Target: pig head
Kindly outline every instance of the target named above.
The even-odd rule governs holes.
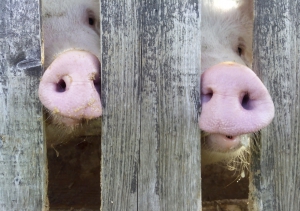
[[[42,2],[43,10],[43,25],[44,47],[45,54],[44,65],[46,70],[41,80],[39,88],[39,96],[42,103],[49,112],[54,124],[63,124],[69,127],[75,126],[83,120],[87,120],[99,117],[102,113],[99,91],[100,91],[100,51],[99,22],[99,3],[95,0],[66,0],[62,1],[54,0],[45,0]]]
[[[201,78],[201,91],[202,111],[199,120],[199,125],[203,132],[202,137],[202,161],[204,165],[214,163],[221,161],[228,161],[234,159],[243,153],[249,146],[250,134],[258,131],[269,124],[272,120],[274,116],[274,106],[271,98],[267,90],[261,81],[251,69],[252,63],[252,41],[253,19],[253,0],[247,0],[233,1],[229,2],[225,0],[202,0],[202,20],[201,31],[202,35],[201,58],[202,73]],[[229,8],[224,8],[230,4],[234,4]]]

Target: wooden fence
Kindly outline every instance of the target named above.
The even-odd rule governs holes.
[[[40,13],[39,2],[34,0],[30,1],[24,0],[16,1],[4,0],[0,2],[0,210],[14,211],[25,210],[42,210],[46,205],[46,167],[45,151],[43,133],[43,122],[42,107],[39,101],[37,93],[39,83],[39,79],[42,74],[41,52]]]
[[[261,154],[254,157],[254,161],[251,169],[252,175],[250,182],[252,182],[249,198],[254,201],[253,206],[251,210],[281,211],[300,210],[300,201],[299,197],[300,189],[300,164],[298,164],[300,159],[299,142],[300,132],[299,109],[300,77],[299,73],[300,63],[300,16],[299,12],[300,6],[300,1],[276,0],[256,0],[255,5],[254,50],[254,71],[256,71],[267,87],[273,99],[275,107],[275,117],[272,124],[266,129],[262,130],[261,145]]]
[[[197,123],[199,107],[199,77],[201,49],[201,36],[200,32],[201,8],[199,0],[148,1],[144,0],[101,0],[102,92],[101,96],[104,108],[102,120],[101,162],[101,210],[112,211],[201,210],[200,132]],[[38,0],[23,0],[17,1],[1,0],[0,6],[0,210],[48,210],[47,197],[46,198],[47,165],[43,129],[42,107],[39,102],[37,93],[39,81],[42,74],[40,4]],[[299,38],[300,1],[276,0],[255,0],[254,56],[254,68],[270,91],[275,104],[276,115],[272,125],[262,131],[261,152],[255,151],[251,168],[250,183],[249,210],[278,211],[298,210],[300,206],[299,192],[300,180],[298,133],[299,121],[299,97],[298,75],[300,51]]]

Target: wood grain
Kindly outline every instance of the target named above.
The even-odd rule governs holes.
[[[138,180],[137,175],[139,167],[139,143],[141,136],[140,130],[141,102],[140,86],[141,80],[139,31],[140,7],[139,1],[131,0],[104,0],[100,1],[101,21],[101,33],[100,37],[101,41],[102,57],[101,66],[101,98],[104,109],[102,119],[101,157],[101,210],[106,211],[132,211],[137,210],[137,205],[138,195],[137,184]]]
[[[201,47],[200,38],[200,6],[197,1],[180,0],[162,1],[143,1],[143,13],[142,54],[142,104],[141,127],[139,186],[139,210],[200,210],[201,205],[200,132],[197,122],[197,118],[200,92],[199,85]]]
[[[300,59],[299,45],[300,41],[299,37],[300,31],[299,26],[300,14],[299,16],[300,6],[299,1],[278,0],[256,0],[255,5],[254,49],[254,70],[258,73],[262,80],[269,90],[274,102],[276,111],[273,123],[266,129],[262,130],[261,145],[261,154],[254,158],[254,163],[252,167],[253,176],[251,181],[253,182],[250,198],[253,202],[253,206],[250,210],[276,211],[291,210],[299,210],[300,204],[299,195],[300,179],[299,181],[300,170],[299,159],[300,161],[299,144],[299,107],[300,101],[299,96],[300,90],[299,81],[300,77],[299,72],[299,57]]]
[[[29,211],[46,209],[46,167],[45,150],[43,136],[42,108],[39,102],[37,93],[40,76],[42,72],[41,64],[40,21],[39,0],[26,0],[14,1],[4,0],[0,2],[0,101],[0,188],[0,210],[27,210]]]
[[[102,91],[101,95],[104,107],[102,135],[102,159],[101,166],[102,210],[140,210],[201,210],[200,133],[197,122],[199,103],[199,83],[201,47],[200,42],[200,7],[199,2],[190,0],[152,1],[107,0],[101,2],[101,9],[102,77]]]

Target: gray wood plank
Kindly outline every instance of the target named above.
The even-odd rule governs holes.
[[[254,52],[254,71],[258,72],[270,92],[275,104],[275,118],[272,124],[266,129],[262,130],[261,145],[261,154],[255,157],[252,168],[253,175],[250,199],[254,201],[250,210],[259,210],[268,211],[299,210],[300,205],[299,194],[300,181],[299,177],[300,173],[299,132],[299,106],[300,102],[299,95],[300,91],[299,80],[300,76],[299,71],[299,60],[300,56],[299,47],[300,40],[299,38],[300,30],[299,26],[300,22],[300,1],[276,0],[256,0],[255,5]]]
[[[200,93],[199,85],[201,46],[200,30],[201,8],[199,1],[191,0],[177,0],[163,1],[158,0],[154,1],[143,1],[143,33],[141,38],[142,42],[142,88],[140,162],[140,166],[138,178],[139,210],[201,210],[200,132],[197,122],[197,118]]]
[[[45,150],[43,138],[43,131],[42,108],[39,102],[37,93],[40,76],[42,72],[41,64],[40,21],[39,0],[28,0],[14,1],[4,0],[0,2],[0,108],[0,175],[0,210],[41,210],[46,209],[46,169]]]
[[[139,163],[140,115],[140,102],[141,98],[140,91],[140,50],[139,35],[140,3],[136,0],[100,0],[101,38],[102,59],[101,64],[102,68],[101,83],[101,98],[103,107],[102,126],[101,153],[101,210],[118,211],[132,211],[137,210],[137,201],[138,197],[137,182],[137,175]]]
[[[201,210],[200,133],[197,122],[200,91],[199,85],[201,48],[200,43],[200,5],[198,1],[184,1],[174,0],[165,2],[157,1],[121,1],[103,0],[100,5],[101,9],[102,87],[101,94],[104,110],[102,119],[101,168],[101,186],[102,210],[146,210]]]

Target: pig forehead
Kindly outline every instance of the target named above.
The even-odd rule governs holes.
[[[248,37],[250,33],[251,32],[248,32],[244,29],[239,29],[235,27],[225,27],[221,25],[215,24],[209,24],[204,27],[202,27],[201,36],[201,48],[203,52],[209,53],[210,51],[214,51],[215,54],[215,49],[219,49],[220,51],[223,47],[224,48],[228,50],[236,49],[239,45],[242,45],[250,49],[251,47],[251,43],[249,38]]]
[[[224,37],[224,34],[247,34],[251,29],[252,24],[249,19],[249,21],[244,20],[236,15],[226,15],[222,16],[222,14],[213,14],[207,15],[206,12],[203,12],[202,19],[202,33],[207,34],[212,33],[216,35],[220,35],[220,36]]]
[[[216,46],[221,44],[224,45],[236,45],[239,43],[251,48],[251,38],[252,32],[252,22],[247,16],[243,17],[238,10],[236,11],[227,11],[223,12],[217,9],[215,10],[209,7],[210,8],[202,7],[202,24],[201,28],[202,40],[201,40],[204,45]]]
[[[250,18],[248,12],[241,9],[240,6],[245,3],[244,2],[243,0],[238,0],[240,1],[235,0],[235,2],[239,2],[236,7],[235,7],[228,9],[223,9],[216,4],[222,0],[203,0],[202,3],[202,8],[201,12],[202,20],[202,27],[206,27],[204,26],[210,27],[214,30],[221,30],[226,29],[226,31],[236,31],[236,29],[245,28],[251,28],[253,22]]]
[[[95,0],[47,0],[43,2],[43,29],[45,52],[45,57],[44,64],[47,68],[53,60],[62,52],[75,49],[88,51],[100,58],[99,36],[94,29],[89,26],[87,21],[88,13],[90,10],[94,11],[95,18],[99,17],[99,5]]]
[[[45,0],[41,3],[43,3],[43,16],[46,18],[50,18],[53,16],[59,17],[63,17],[71,13],[78,14],[78,12],[79,12],[88,8],[95,12],[97,14],[99,14],[99,2],[95,0],[49,0]]]

